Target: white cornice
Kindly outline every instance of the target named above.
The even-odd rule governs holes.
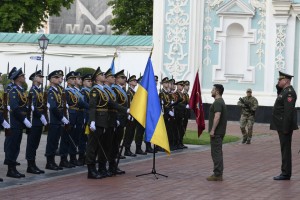
[[[292,6],[292,1],[290,0],[273,0],[272,2],[274,14],[273,12],[274,17],[275,16],[283,16],[281,15],[289,16],[290,14],[291,4]]]

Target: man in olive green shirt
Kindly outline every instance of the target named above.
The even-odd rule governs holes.
[[[219,84],[215,84],[211,92],[212,97],[215,99],[209,110],[209,129],[208,129],[211,139],[211,154],[214,165],[214,171],[213,169],[214,174],[208,177],[207,178],[208,181],[222,181],[223,179],[222,174],[223,176],[223,161],[222,142],[226,132],[227,120],[227,111],[225,103],[222,97],[223,91],[224,93],[224,89],[223,85]]]

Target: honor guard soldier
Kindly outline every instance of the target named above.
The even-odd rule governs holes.
[[[131,115],[129,113],[128,118],[128,120],[125,131],[124,145],[125,149],[124,155],[127,156],[135,157],[137,155],[133,153],[132,153],[130,149],[132,141],[133,141],[135,135],[136,127],[136,123],[137,123]],[[134,88],[137,86],[137,80],[135,75],[131,75],[127,81],[127,82],[129,85],[127,92],[126,92],[128,100],[128,108],[129,108],[135,92]],[[138,148],[140,152],[141,150],[141,146],[137,146],[136,149],[137,150]]]
[[[26,159],[28,163],[27,173],[39,174],[44,173],[44,171],[38,168],[35,161],[36,159],[36,151],[38,148],[40,141],[43,129],[44,128],[42,127],[47,125],[47,121],[43,113],[44,109],[43,108],[44,105],[43,100],[43,94],[40,88],[40,87],[43,82],[43,77],[41,70],[39,70],[32,74],[29,78],[33,82],[33,86],[31,88],[29,92],[29,96],[31,96],[32,100],[32,104],[27,106],[31,107],[32,125],[30,133],[27,137],[26,155]]]
[[[5,103],[3,98],[2,97],[1,95],[0,98],[0,122],[1,126],[5,129],[10,129],[10,124],[5,120],[3,115],[4,113],[4,109],[7,109],[5,108],[4,107]],[[0,82],[2,82],[2,74],[0,71]],[[0,178],[0,182],[4,181],[2,180],[4,179]]]
[[[117,103],[116,94],[112,88],[112,85],[115,84],[115,79],[114,75],[111,70],[112,69],[108,69],[105,73],[105,77],[106,81],[105,82],[104,89],[108,95],[110,100],[109,101],[109,106],[108,113],[109,117],[108,122],[108,127],[106,130],[107,136],[105,139],[108,146],[105,146],[106,149],[108,149],[108,153],[107,157],[109,165],[109,169],[106,172],[107,176],[110,176],[118,174],[124,174],[125,172],[119,169],[116,162],[119,151],[118,150],[118,146],[116,146],[117,134],[116,136],[117,120],[117,113],[120,112],[126,113],[128,109],[125,107],[121,106]]]
[[[291,147],[293,131],[298,129],[297,120],[297,113],[295,105],[297,99],[297,95],[292,85],[291,84],[291,80],[293,76],[279,71],[279,75],[277,87],[281,89],[278,95],[273,108],[272,117],[270,128],[272,130],[276,130],[278,133],[280,142],[281,152],[281,158],[282,162],[281,169],[281,174],[273,178],[275,180],[290,180],[292,173],[292,154]]]
[[[185,132],[186,132],[188,123],[188,118],[189,120],[191,113],[190,115],[191,111],[189,107],[189,103],[190,99],[188,92],[189,92],[190,84],[190,83],[187,79],[184,83],[184,87],[183,96],[184,100],[186,103],[186,112],[183,124]]]
[[[124,70],[121,70],[114,75],[115,77],[116,84],[113,85],[112,88],[116,95],[116,98],[117,102],[120,106],[127,107],[128,107],[128,100],[126,92],[123,88],[123,87],[126,83],[126,78],[127,78],[124,73]],[[119,152],[119,150],[118,150],[124,135],[124,129],[127,123],[127,120],[128,114],[121,113],[117,113],[117,117],[118,123],[116,131],[116,137],[117,135],[116,142],[114,145],[116,151]],[[124,158],[126,157],[122,157],[121,154],[123,152],[120,152],[120,158]]]
[[[161,80],[161,82],[162,88],[160,93],[159,94],[160,101],[164,118],[164,119],[166,126],[168,138],[170,145],[170,150],[175,150],[176,148],[174,147],[176,147],[173,134],[174,134],[173,127],[172,119],[174,116],[174,111],[173,111],[171,106],[172,102],[171,103],[172,99],[170,95],[170,89],[169,84],[170,80],[166,77]]]
[[[86,156],[86,163],[88,167],[88,174],[87,178],[92,179],[98,179],[106,177],[100,174],[96,169],[96,158],[98,155],[98,162],[102,165],[106,163],[106,153],[103,148],[106,141],[103,141],[103,136],[105,132],[108,127],[108,108],[109,96],[105,91],[103,87],[103,83],[105,79],[104,73],[100,70],[99,66],[94,73],[92,79],[95,85],[93,87],[90,94],[89,108],[89,112],[90,128],[91,131],[88,137],[87,149]]]
[[[50,117],[48,133],[47,140],[45,157],[46,155],[47,159],[46,169],[55,170],[62,170],[63,168],[58,166],[55,162],[55,159],[56,151],[58,148],[58,143],[61,135],[63,131],[63,126],[67,124],[69,124],[69,122],[66,117],[63,113],[63,105],[61,93],[60,93],[58,88],[60,83],[61,75],[62,74],[58,71],[53,71],[48,75],[48,79],[50,82],[50,87],[48,91],[48,96],[47,100],[48,104],[47,105],[49,109]]]
[[[14,72],[11,77],[14,81],[14,85],[9,93],[9,101],[8,101],[10,108],[10,116],[11,128],[12,134],[8,135],[5,139],[4,147],[5,155],[5,159],[4,164],[8,165],[7,177],[18,178],[25,177],[25,175],[20,173],[16,170],[16,164],[17,164],[16,160],[19,154],[21,141],[22,140],[23,128],[28,128],[30,129],[32,125],[27,117],[27,97],[23,88],[22,87],[25,82],[25,75],[20,67],[20,69]]]
[[[92,74],[87,74],[82,77],[83,86],[81,90],[81,94],[83,95],[84,100],[88,105],[89,103],[90,96],[89,96],[92,86]],[[86,134],[84,130],[79,136],[79,152],[78,165],[81,166],[85,164],[85,156],[87,139],[88,139]],[[89,120],[89,115],[88,108],[86,109],[84,109],[84,126],[85,128]]]
[[[184,121],[186,117],[186,108],[188,107],[184,97],[183,91],[184,85],[184,81],[179,81],[176,83],[177,89],[175,93],[174,92],[175,102],[179,102],[178,103],[174,108],[175,108],[175,116],[178,133],[177,148],[182,149],[187,148],[187,146],[183,145],[183,139],[185,132],[184,125]]]
[[[5,92],[9,93],[9,92],[12,88],[14,84],[14,82],[12,78],[13,72],[14,74],[17,70],[16,66],[15,68],[14,66],[9,73],[8,76],[8,78],[10,81],[7,85],[5,89]]]

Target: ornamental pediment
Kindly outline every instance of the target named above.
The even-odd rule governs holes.
[[[255,10],[245,3],[243,1],[239,0],[232,0],[224,4],[223,5],[223,6],[218,9],[216,13],[219,15],[241,15],[254,16],[255,12]]]

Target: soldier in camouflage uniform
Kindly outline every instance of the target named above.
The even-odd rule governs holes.
[[[240,121],[240,126],[243,136],[242,144],[243,143],[250,144],[251,142],[252,135],[254,122],[255,120],[255,112],[258,107],[258,102],[256,98],[252,96],[252,91],[249,87],[246,92],[247,96],[244,97],[239,99],[238,104],[242,109]],[[247,125],[248,130],[247,132],[246,127]]]

